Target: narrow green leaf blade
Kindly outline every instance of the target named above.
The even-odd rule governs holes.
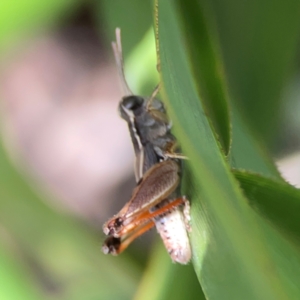
[[[219,56],[216,36],[214,30],[208,11],[202,6],[200,1],[186,0],[177,1],[180,14],[183,31],[183,38],[182,43],[185,43],[189,61],[193,75],[197,84],[196,86],[203,106],[213,127],[217,139],[219,139],[226,155],[229,153],[231,141],[231,134],[230,119],[228,105],[228,96],[225,83],[223,66]]]
[[[242,117],[240,112],[232,103],[232,133],[233,139],[232,146],[230,154],[230,163],[232,168],[238,169],[242,169],[272,177],[278,180],[283,180],[270,156],[269,157],[266,149],[254,136],[247,125],[246,121]]]
[[[138,290],[135,296],[134,300],[166,300],[170,299],[175,300],[179,300],[184,299],[191,300],[195,299],[200,300],[205,300],[205,297],[197,279],[194,271],[192,268],[191,264],[187,266],[181,266],[181,265],[172,263],[170,258],[166,250],[161,242],[157,243],[151,256],[148,267],[145,272]]]
[[[203,109],[196,88],[196,83],[190,69],[177,14],[173,3],[161,0],[157,3],[158,11],[157,21],[158,27],[159,52],[161,65],[161,75],[164,88],[163,93],[167,106],[169,114],[174,124],[175,133],[179,140],[184,152],[190,159],[186,164],[184,171],[184,191],[192,201],[192,223],[193,231],[191,237],[194,255],[193,259],[195,269],[205,294],[210,299],[287,299],[293,292],[282,278],[282,274],[265,243],[263,236],[263,231],[257,224],[257,218],[249,207],[230,171],[227,163],[219,148]]]
[[[300,248],[300,190],[284,182],[265,177],[264,176],[246,171],[234,170],[233,173],[239,181],[242,188],[249,201],[249,205],[260,215],[274,226],[288,238],[298,245]]]
[[[250,127],[263,141],[270,145],[278,131],[283,98],[282,91],[289,78],[295,70],[297,50],[299,46],[300,30],[300,2],[296,0],[283,1],[279,0],[268,1],[254,0],[250,1],[220,0],[198,0],[206,3],[212,8],[219,35],[221,48],[228,80],[230,84],[230,92],[236,105],[242,112]]]
[[[276,180],[257,174],[239,170],[234,170],[233,173],[240,183],[241,187],[248,199],[249,204],[259,217],[258,221],[260,226],[263,230],[266,243],[271,255],[276,262],[279,270],[282,275],[282,279],[288,287],[290,291],[290,299],[299,299],[300,289],[298,279],[300,276],[300,221],[299,217],[300,205],[300,190],[280,180]]]

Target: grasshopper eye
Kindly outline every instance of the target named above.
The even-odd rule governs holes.
[[[115,224],[114,224],[116,228],[118,228],[122,226],[123,224],[123,218],[119,218],[121,217],[117,218],[115,221]]]
[[[137,96],[128,96],[123,98],[121,104],[125,109],[130,110],[135,110],[139,108],[143,105],[144,101],[145,100],[141,97]]]

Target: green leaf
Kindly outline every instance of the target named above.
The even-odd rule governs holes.
[[[243,169],[258,173],[267,176],[272,177],[278,180],[283,180],[276,167],[274,163],[268,155],[268,152],[264,146],[253,136],[252,132],[247,125],[247,123],[241,115],[238,109],[236,109],[232,104],[232,134],[233,138],[231,151],[230,156],[230,161],[231,167],[238,169]]]
[[[155,246],[151,255],[148,267],[145,272],[136,294],[134,300],[166,300],[168,299],[177,300],[185,299],[189,300],[195,299],[199,300],[206,299],[197,280],[193,269],[192,268],[191,264],[187,266],[181,266],[181,265],[172,263],[170,257],[160,241]]]
[[[278,132],[283,102],[282,91],[287,81],[295,70],[295,60],[299,46],[300,28],[300,2],[296,0],[283,1],[279,0],[268,1],[254,0],[250,1],[220,0],[200,0],[212,8],[213,13],[212,17],[216,24],[219,35],[221,49],[228,81],[230,85],[230,93],[235,104],[239,108],[250,127],[262,141],[271,145]]]
[[[213,132],[202,106],[202,102],[197,91],[197,82],[190,67],[187,46],[184,42],[184,30],[180,27],[182,18],[188,14],[181,15],[181,11],[171,2],[162,0],[157,2],[158,45],[161,67],[161,76],[163,84],[163,94],[169,114],[174,124],[174,129],[184,152],[189,158],[184,171],[183,190],[189,197],[192,203],[192,227],[193,231],[191,235],[194,267],[200,281],[206,297],[210,299],[292,299],[299,295],[299,290],[291,286],[290,281],[294,279],[286,276],[282,269],[282,264],[274,253],[276,244],[282,237],[267,229],[267,224],[257,216],[249,206],[230,170],[228,163],[219,148]],[[274,244],[268,245],[269,241],[274,239]],[[189,7],[195,9],[194,5]],[[196,28],[202,32],[203,29]]]
[[[259,216],[258,223],[263,230],[267,243],[266,243],[271,255],[276,262],[279,272],[283,275],[282,279],[291,292],[289,299],[299,299],[299,288],[298,279],[300,276],[300,223],[299,219],[300,199],[300,190],[280,180],[276,180],[252,173],[246,171],[234,170],[233,173],[240,183],[241,187],[248,199],[248,203]]]
[[[257,174],[246,171],[234,170],[233,173],[240,183],[241,187],[246,195],[250,205],[261,217],[265,219],[285,235],[285,237],[300,246],[300,220],[299,216],[300,208],[300,190],[284,182],[265,177]]]
[[[195,82],[197,82],[197,90],[200,95],[200,99],[208,117],[212,122],[214,130],[223,147],[225,154],[229,153],[231,141],[231,131],[229,118],[228,101],[228,96],[225,84],[224,73],[222,62],[219,57],[217,42],[213,33],[210,15],[208,12],[200,7],[200,2],[196,1],[178,1],[178,9],[180,13],[182,23],[183,31],[182,35],[184,38],[181,42],[185,44],[190,66],[192,71]]]

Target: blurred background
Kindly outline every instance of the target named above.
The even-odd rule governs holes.
[[[133,174],[133,152],[126,123],[120,119],[117,109],[122,93],[120,81],[110,45],[114,39],[114,27],[122,27],[122,20],[115,17],[114,22],[106,22],[112,8],[106,3],[76,1],[78,8],[68,12],[48,29],[33,29],[37,32],[23,36],[5,54],[1,67],[1,89],[3,116],[3,132],[6,146],[15,162],[19,164],[52,195],[53,204],[66,209],[92,222],[96,226],[100,225],[113,212],[109,210],[114,198],[121,196],[132,194],[128,185],[134,186]],[[152,21],[152,7],[149,0],[147,7],[144,2],[145,9],[137,14],[145,14],[148,20],[142,20],[143,27],[136,33],[127,33],[122,31],[125,57],[146,37]],[[133,54],[127,61],[132,64],[140,58],[138,65],[143,66],[144,54]],[[132,87],[141,92],[147,82],[140,77]],[[155,63],[154,40],[150,32],[150,52]],[[150,84],[155,82],[149,72]],[[128,81],[132,76],[133,70],[128,76]],[[144,70],[149,67],[144,63]]]
[[[0,96],[1,101],[0,200],[0,225],[1,299],[132,299],[147,265],[151,264],[151,234],[138,240],[119,258],[104,256],[100,250],[103,241],[102,224],[122,207],[129,198],[134,185],[133,166],[133,152],[126,124],[118,115],[117,108],[122,92],[110,45],[116,26],[121,28],[127,78],[132,91],[148,96],[158,81],[153,30],[153,5],[151,0],[112,1],[54,0],[49,3],[37,0],[17,0],[13,2],[4,0],[0,4]],[[258,2],[234,4],[233,0],[225,4],[216,0],[211,2],[211,10],[216,17],[215,24],[220,37],[220,47],[225,63],[230,92],[259,142],[270,151],[291,183],[297,184],[300,180],[299,148],[300,144],[299,59],[298,13],[292,3],[278,4],[266,17],[258,12],[269,9]],[[275,63],[278,73],[271,72]]]

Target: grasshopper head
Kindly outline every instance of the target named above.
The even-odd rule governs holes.
[[[143,106],[145,99],[139,96],[131,95],[130,96],[126,96],[121,99],[119,106],[119,112],[122,118],[126,120],[127,120],[134,116],[138,113],[137,111],[141,109]]]

